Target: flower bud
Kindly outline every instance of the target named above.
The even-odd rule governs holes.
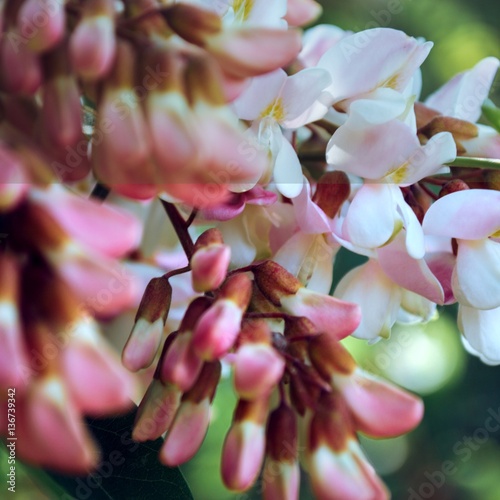
[[[171,466],[179,465],[191,459],[203,442],[209,424],[210,410],[210,405],[213,399],[220,376],[221,370],[220,361],[206,363],[192,389],[183,395],[181,404],[176,414],[175,419],[167,435],[164,443],[160,451],[160,461],[166,465]]]
[[[112,66],[116,48],[114,6],[114,0],[88,0],[81,5],[81,17],[70,38],[70,55],[73,66],[77,74],[84,79],[93,81],[103,77],[108,73]]]
[[[56,46],[59,42],[63,38],[66,26],[65,3],[59,0],[44,1],[40,0],[25,0],[22,4],[17,17],[17,22],[20,33],[27,41],[27,46],[35,52],[39,53],[44,52]]]
[[[265,431],[264,426],[268,411],[268,397],[250,401],[240,400],[234,414],[232,426],[228,432],[223,446],[221,466],[222,479],[226,487],[234,491],[244,491],[252,485],[258,476],[264,456],[265,446]]]
[[[260,340],[257,336],[253,339],[248,338],[241,342],[236,352],[234,364],[234,383],[235,389],[240,398],[248,400],[252,400],[262,398],[269,394],[281,378],[284,372],[285,362],[283,358],[271,344],[271,333],[269,328],[265,321],[259,320],[246,322],[246,328],[254,331],[263,331]]]
[[[345,375],[350,375],[356,368],[356,363],[350,354],[340,342],[328,335],[321,334],[309,341],[308,351],[311,362],[321,376],[327,381],[331,381],[333,376],[338,373]]]
[[[144,52],[145,66],[143,81],[149,81],[153,78],[154,84],[146,96],[145,107],[151,133],[153,153],[159,170],[159,178],[162,183],[170,183],[174,174],[176,182],[181,182],[180,176],[186,175],[198,161],[198,145],[193,114],[187,101],[183,79],[184,62],[175,51],[166,50],[162,47],[150,47]],[[151,68],[155,68],[155,72],[151,76]]]
[[[229,246],[224,245],[221,233],[216,229],[209,229],[202,234],[198,239],[195,245],[194,252],[191,258],[190,264],[192,272],[193,289],[198,292],[204,292],[217,289],[222,283],[226,277],[231,255],[231,250]]]
[[[0,47],[0,65],[2,69],[0,76],[0,88],[5,91],[20,94],[27,94],[32,95],[37,91],[42,82],[42,70],[39,57],[27,45],[24,39],[15,28],[4,33],[2,43]]]
[[[167,383],[165,384],[155,378],[151,382],[138,408],[133,428],[132,437],[134,441],[142,442],[159,438],[165,432],[169,429],[174,419],[177,410],[179,406],[182,393],[176,385]]]
[[[42,58],[45,79],[43,87],[43,103],[41,115],[42,132],[52,147],[65,149],[74,146],[80,140],[85,144],[85,138],[82,132],[80,95],[76,80],[71,71],[66,45],[62,44]],[[80,178],[87,174],[89,170],[84,170],[80,176]],[[84,159],[86,165],[86,155]]]
[[[163,330],[171,304],[172,288],[169,282],[166,278],[161,277],[159,278],[153,278],[148,284],[144,293],[135,318],[135,323],[128,340],[123,350],[122,357],[123,364],[131,371],[137,371],[151,365],[158,350],[162,337]]]
[[[311,419],[307,446],[308,466],[312,488],[317,499],[350,500],[357,500],[361,498],[369,498],[375,500],[382,500],[388,497],[384,486],[376,475],[375,471],[363,455],[355,438],[350,419],[345,404],[337,393],[323,393],[320,399],[317,410]]]
[[[439,193],[439,199],[447,195],[455,192],[470,189],[467,183],[460,179],[453,179],[442,186],[442,187]]]
[[[335,386],[340,390],[353,416],[357,430],[373,437],[391,437],[400,435],[408,432],[418,425],[423,415],[423,403],[419,398],[393,385],[358,368],[352,373],[347,375],[338,374],[333,377]]]
[[[19,452],[28,457],[35,455],[35,461],[49,468],[54,468],[68,474],[78,474],[87,473],[99,463],[99,452],[93,440],[88,433],[79,416],[78,410],[65,385],[62,378],[57,373],[49,372],[36,379],[30,386],[24,405],[23,411],[18,414],[18,427],[23,429],[23,439],[19,440]],[[44,432],[40,432],[40,425],[43,425]]]
[[[266,459],[262,476],[263,492],[263,499],[268,500],[282,499],[293,500],[298,499],[299,492],[300,472],[298,461],[298,452],[297,445],[298,435],[296,415],[291,408],[283,403],[270,414],[267,426],[266,437]]]
[[[191,302],[185,314],[180,326],[179,332],[166,351],[160,363],[160,379],[165,383],[173,383],[184,392],[190,389],[193,385],[198,377],[203,365],[203,361],[196,353],[193,347],[193,331],[202,314],[209,309],[211,302],[207,297],[199,297]]]
[[[93,164],[95,172],[99,179],[120,193],[133,198],[140,199],[151,197],[157,192],[158,188],[155,184],[154,168],[150,158],[151,146],[150,134],[139,98],[134,91],[136,58],[134,49],[130,43],[123,41],[117,43],[116,55],[112,71],[106,81],[102,96],[98,106],[98,119],[95,130],[96,134],[100,133],[103,139],[99,141],[95,141],[93,155]]]
[[[315,193],[312,199],[325,213],[328,217],[333,218],[335,217],[342,205],[348,198],[350,193],[350,183],[346,174],[340,171],[326,172],[318,181]]]
[[[214,12],[192,5],[181,3],[172,6],[167,9],[164,9],[163,13],[169,25],[176,33],[187,41],[196,45],[204,46],[205,42],[208,37],[217,33],[222,29],[222,23],[220,17]]]
[[[233,345],[240,330],[242,317],[248,305],[251,295],[251,280],[244,274],[240,273],[232,276],[226,280],[216,301],[201,317],[194,331],[193,338],[193,347],[198,356],[206,360],[214,360],[224,355]]]

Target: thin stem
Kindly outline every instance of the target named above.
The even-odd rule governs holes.
[[[423,179],[419,182],[424,182],[429,184],[441,186],[445,184],[451,180],[450,178],[439,178],[431,177],[427,177]]]
[[[453,167],[476,168],[496,169],[500,169],[500,160],[496,159],[483,158],[469,157],[458,157],[453,161],[445,165]]]
[[[173,270],[168,272],[163,275],[163,278],[166,278],[167,280],[174,276],[182,274],[190,271],[191,269],[189,265],[186,266],[182,268]]]
[[[186,221],[186,226],[189,227],[191,226],[195,219],[198,213],[198,209],[194,207],[191,213]]]
[[[172,224],[183,249],[188,259],[191,260],[194,248],[194,244],[188,231],[188,227],[186,222],[180,214],[176,206],[175,205],[164,200],[160,200]]]
[[[423,182],[419,182],[418,184],[423,190],[426,194],[430,196],[433,200],[437,200],[438,199],[438,195],[428,188]]]

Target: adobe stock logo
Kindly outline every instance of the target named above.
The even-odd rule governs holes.
[[[488,415],[481,427],[476,428],[472,435],[464,436],[454,444],[452,450],[458,460],[447,460],[442,463],[440,468],[431,472],[425,471],[424,476],[428,481],[421,483],[417,490],[410,488],[408,490],[409,495],[408,500],[424,500],[433,498],[436,493],[445,483],[448,477],[454,475],[458,470],[457,463],[465,463],[473,457],[474,452],[478,451],[490,438],[492,434],[500,431],[500,407],[496,411],[491,408],[487,410]],[[436,498],[440,498],[438,492]]]

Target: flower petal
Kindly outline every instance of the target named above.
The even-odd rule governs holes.
[[[473,241],[458,240],[458,250],[455,269],[452,279],[453,292],[459,303],[481,309],[488,309],[500,307],[500,243],[487,239]]]

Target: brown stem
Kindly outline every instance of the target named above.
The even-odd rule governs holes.
[[[188,231],[188,226],[186,222],[180,214],[176,206],[175,205],[164,200],[160,200],[172,224],[183,249],[189,261],[190,261],[193,253],[194,248],[194,244]]]
[[[163,275],[163,278],[166,278],[167,280],[174,276],[182,274],[190,271],[191,269],[189,265],[182,268],[173,270],[168,272]]]
[[[425,185],[423,182],[419,182],[418,184],[423,190],[426,194],[430,196],[433,200],[437,200],[438,199],[438,195],[436,194],[426,186]]]
[[[186,226],[189,227],[191,226],[195,219],[198,213],[198,209],[194,207],[191,213],[186,221]]]

